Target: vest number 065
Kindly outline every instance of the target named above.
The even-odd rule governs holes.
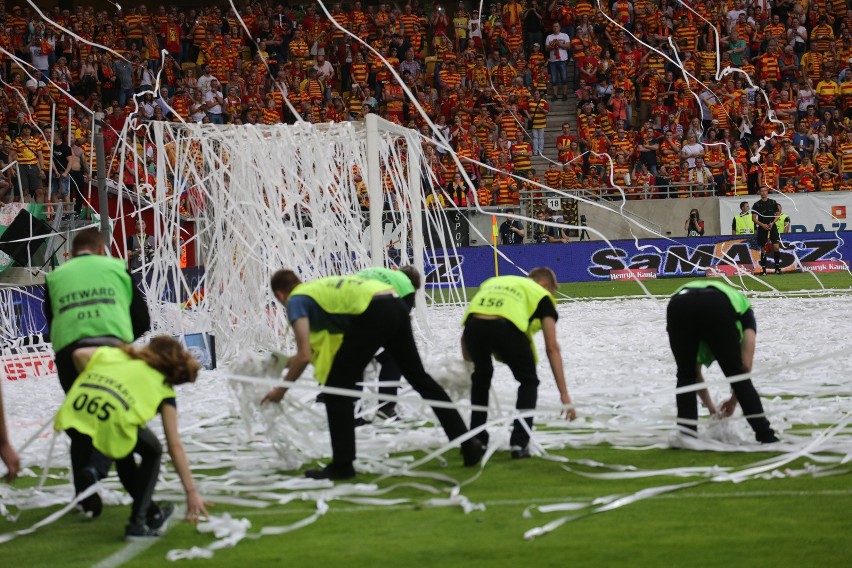
[[[82,393],[73,401],[73,408],[78,411],[85,411],[94,416],[101,421],[107,421],[110,417],[110,411],[117,408],[109,402],[101,402],[102,396],[94,396],[90,399],[86,393]]]

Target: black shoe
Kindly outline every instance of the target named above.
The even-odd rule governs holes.
[[[358,417],[354,419],[354,427],[358,427],[366,425],[371,424],[373,423],[369,420],[365,418],[361,417]]]
[[[159,504],[151,504],[146,515],[146,525],[151,529],[159,529],[165,525],[165,524],[174,512],[175,506],[171,503],[167,502],[163,502]]]
[[[326,397],[325,393],[322,392],[317,395],[315,402],[321,404],[325,404]]]
[[[512,459],[525,459],[531,457],[528,447],[512,446],[510,451]]]
[[[342,480],[354,478],[356,473],[352,465],[350,464],[343,466],[333,463],[331,463],[323,469],[310,469],[305,472],[305,477],[313,479],[319,479]]]
[[[380,406],[376,413],[377,417],[385,420],[389,420],[397,417],[396,407],[395,403],[389,403],[384,404]]]
[[[481,431],[475,438],[479,440],[483,447],[487,447],[489,445],[490,437],[488,432],[486,431]]]
[[[478,438],[472,438],[462,443],[461,448],[461,452],[463,456],[463,462],[465,467],[472,467],[477,465],[485,454],[486,448]]]
[[[775,434],[773,430],[770,430],[756,434],[756,439],[759,443],[764,444],[776,443],[780,441]]]
[[[101,515],[103,506],[99,494],[96,492],[81,501],[80,505],[84,513],[92,518],[96,518]],[[77,474],[80,491],[81,493],[93,485],[98,482],[98,476],[96,470],[91,467],[85,467]]]
[[[142,523],[132,523],[127,524],[125,531],[125,540],[131,542],[151,539],[161,537],[163,533],[160,529],[153,529]]]
[[[776,268],[775,270],[775,274],[778,275],[782,274],[782,270],[780,268]]]

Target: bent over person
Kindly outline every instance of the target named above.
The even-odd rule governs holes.
[[[520,412],[530,411],[536,408],[538,383],[535,349],[531,338],[538,329],[543,331],[546,351],[563,406],[572,402],[566,386],[562,359],[556,332],[557,315],[553,293],[557,288],[556,276],[550,268],[540,267],[532,270],[527,277],[513,276],[499,276],[486,280],[471,301],[463,317],[462,353],[465,359],[473,362],[471,401],[473,405],[487,407],[493,371],[492,354],[508,365],[518,383],[516,409]],[[515,421],[510,439],[511,455],[515,459],[529,457],[529,443],[533,420],[531,416],[524,418],[525,422]],[[487,411],[473,410],[471,418],[471,430],[486,423]],[[488,434],[484,431],[477,435],[485,446],[488,442]],[[577,416],[572,408],[565,412],[572,421]]]
[[[324,277],[304,284],[292,270],[280,270],[271,277],[271,288],[277,300],[286,306],[288,319],[294,330],[297,353],[289,359],[285,381],[292,382],[299,378],[309,363],[313,362],[316,376],[321,381],[327,373],[326,386],[351,390],[355,395],[364,370],[379,348],[383,346],[399,367],[404,377],[423,398],[432,401],[451,402],[447,394],[424,369],[415,344],[407,307],[390,285],[353,276]],[[355,440],[354,397],[326,393],[325,402],[329,425],[333,460],[324,470],[307,470],[305,476],[316,479],[349,479],[356,475],[353,465],[356,454]],[[452,440],[468,433],[464,422],[456,409],[432,407],[448,438]],[[461,443],[465,466],[472,466],[479,462],[484,452],[482,444],[474,438]],[[268,392],[263,401],[279,402],[286,393],[285,387],[278,387]]]
[[[122,260],[106,257],[105,241],[95,228],[80,231],[72,241],[71,260],[47,275],[45,287],[44,311],[55,356],[56,369],[61,387],[66,394],[77,379],[78,372],[73,360],[73,354],[79,347],[116,346],[134,341],[150,329],[150,318],[144,298],[135,286]],[[71,440],[72,473],[77,494],[107,475],[111,461],[93,450],[90,454],[74,449],[77,443],[74,433],[69,433]],[[81,502],[84,511],[96,517],[101,513],[102,506],[99,496],[95,494]]]
[[[671,347],[677,366],[677,388],[683,388],[704,381],[701,366],[709,366],[716,359],[726,377],[751,372],[756,340],[756,321],[749,300],[739,291],[725,283],[714,281],[695,281],[682,286],[670,300],[667,310],[667,330]],[[739,402],[744,414],[760,443],[772,443],[778,440],[766,417],[758,394],[751,379],[732,382],[732,396],[722,404],[719,413],[724,416],[731,416]],[[697,430],[698,409],[695,392],[677,393],[677,424],[681,432],[694,437]],[[711,414],[717,414],[706,388],[697,392]]]
[[[358,272],[357,276],[370,280],[375,280],[392,286],[410,312],[415,305],[416,291],[421,287],[421,275],[413,265],[406,265],[397,270],[393,270],[383,267],[371,267]],[[374,357],[380,364],[378,393],[386,395],[396,396],[398,392],[398,386],[396,386],[402,374],[398,366],[388,352],[384,350]],[[377,412],[378,418],[389,419],[396,417],[396,403],[392,401],[383,401]]]
[[[78,442],[71,451],[88,452],[92,446],[103,454],[115,460],[120,481],[133,499],[130,518],[124,534],[128,540],[160,536],[162,527],[174,510],[173,504],[165,504],[153,509],[152,497],[158,479],[162,449],[158,437],[146,428],[146,423],[160,412],[170,456],[186,493],[186,520],[197,521],[200,516],[207,516],[205,505],[194,484],[188,462],[179,436],[174,386],[195,381],[200,365],[179,342],[168,336],[158,336],[142,349],[130,346],[78,348],[72,356],[81,374],[70,390],[55,419],[55,429],[73,432]],[[141,457],[138,465],[135,456]]]

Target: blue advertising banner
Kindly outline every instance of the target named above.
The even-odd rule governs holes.
[[[46,333],[47,325],[43,310],[44,294],[44,286],[37,285],[18,288],[11,288],[3,289],[1,297],[5,308],[11,311],[6,314],[11,316],[10,337],[3,337],[2,340],[31,336],[35,336]]]
[[[565,244],[537,244],[499,247],[499,251],[511,260],[499,259],[500,275],[519,274],[537,266],[548,266],[554,270],[560,283],[638,278],[658,278],[759,272],[760,253],[754,238],[746,236],[718,236],[681,239],[677,241],[662,239],[612,241],[612,248],[603,241],[588,241]],[[852,232],[828,233],[788,234],[780,253],[779,268],[784,272],[809,271],[823,272],[847,270],[852,253]],[[484,280],[494,275],[493,250],[489,247],[468,247],[439,256],[427,258],[425,280],[427,287],[463,284],[469,287],[479,286]],[[775,268],[770,252],[768,269],[773,272]]]

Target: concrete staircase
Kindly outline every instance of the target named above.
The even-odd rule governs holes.
[[[563,123],[567,122],[571,124],[571,133],[576,136],[576,97],[571,93],[566,101],[558,100],[550,101],[550,110],[544,136],[544,156],[534,156],[532,162],[536,175],[541,178],[549,166],[551,160],[556,161],[558,157],[556,146],[556,139],[561,133]]]

